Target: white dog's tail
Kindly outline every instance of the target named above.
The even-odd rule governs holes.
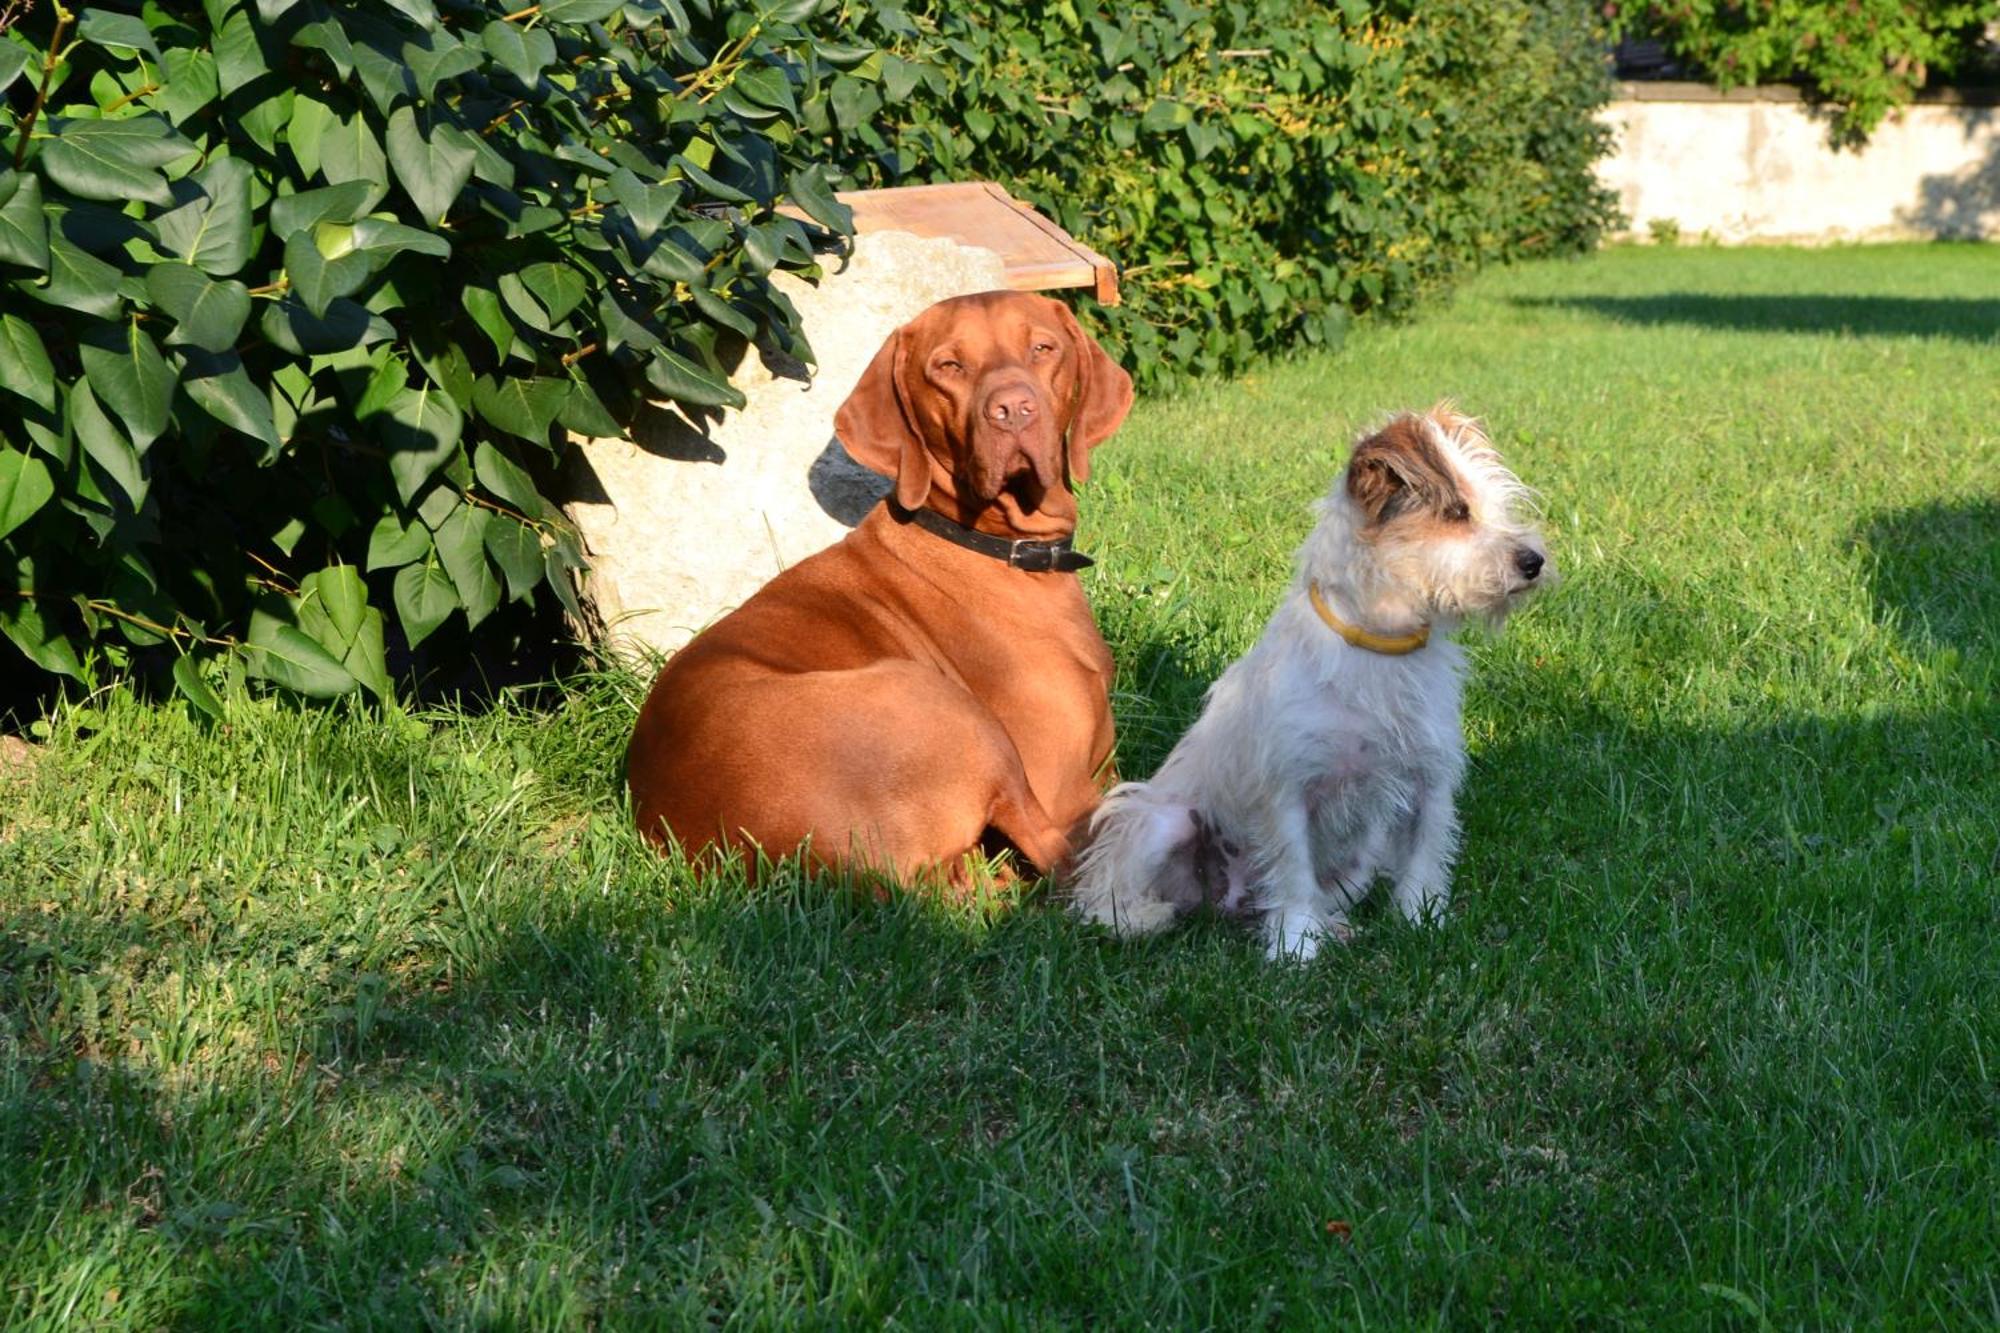
[[[1136,936],[1159,932],[1202,904],[1203,894],[1195,847],[1201,828],[1194,807],[1166,796],[1145,782],[1127,782],[1111,790],[1091,819],[1088,842],[1077,859],[1070,891],[1073,912],[1109,926],[1119,935]]]

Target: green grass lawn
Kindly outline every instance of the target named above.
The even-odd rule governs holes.
[[[644,683],[612,673],[522,695],[483,715],[360,716],[237,700],[223,729],[112,692],[57,716],[39,761],[0,780],[0,1326],[137,1327],[687,1324],[973,1326],[1632,1325],[1992,1325],[2000,1311],[2000,247],[1622,251],[1488,275],[1411,325],[1365,329],[1346,350],[1138,409],[1085,495],[1092,597],[1121,667],[1122,768],[1146,773],[1197,709],[1202,687],[1256,636],[1348,439],[1386,410],[1456,397],[1543,495],[1563,586],[1473,652],[1465,849],[1449,924],[1425,933],[1367,911],[1358,940],[1307,968],[1269,969],[1248,934],[1215,924],[1128,948],[1073,926],[1038,896],[974,908],[858,901],[825,885],[693,886],[636,842],[621,801],[619,758]]]

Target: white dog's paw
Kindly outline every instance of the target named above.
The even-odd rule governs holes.
[[[1306,963],[1316,957],[1324,944],[1345,944],[1352,938],[1353,930],[1341,916],[1322,917],[1309,913],[1273,913],[1266,925],[1266,957],[1268,961]]]
[[[1392,901],[1406,920],[1417,925],[1440,926],[1443,922],[1450,904],[1450,888],[1448,884],[1433,884],[1411,885],[1397,884],[1392,892]]]
[[[1072,903],[1072,910],[1080,917],[1107,926],[1118,936],[1130,938],[1156,934],[1172,926],[1178,916],[1172,904],[1149,896],[1129,895],[1116,896],[1107,895],[1088,902],[1079,900]]]

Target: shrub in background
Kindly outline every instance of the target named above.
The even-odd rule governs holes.
[[[454,615],[476,628],[506,599],[569,597],[578,544],[539,481],[563,430],[614,434],[649,394],[697,413],[733,406],[731,344],[761,338],[808,360],[792,308],[767,280],[772,269],[812,270],[808,230],[773,210],[782,197],[836,231],[849,225],[802,120],[835,68],[870,53],[816,41],[803,26],[822,0],[550,0],[536,4],[265,0],[71,10],[42,0],[0,38],[0,573],[0,630],[44,670],[78,677],[152,653],[200,708],[217,707],[194,655],[219,649],[234,667],[313,696],[389,691],[387,616],[414,646]]]
[[[372,0],[231,0],[82,9],[1,3],[0,142],[0,579],[0,630],[45,671],[78,677],[157,660],[198,707],[215,710],[202,656],[313,696],[389,691],[390,644],[420,645],[449,620],[487,628],[506,599],[568,598],[581,555],[547,485],[564,432],[613,433],[661,399],[694,416],[736,405],[725,375],[743,342],[761,340],[810,360],[772,270],[815,271],[813,238],[775,206],[786,199],[831,232],[851,224],[829,189],[839,171],[861,184],[982,177],[1001,180],[1125,266],[1126,307],[1084,311],[1146,384],[1240,369],[1275,348],[1337,343],[1353,313],[1406,308],[1419,294],[1484,261],[1587,248],[1611,213],[1589,170],[1606,141],[1591,114],[1609,93],[1600,37],[1581,4],[1490,0],[1092,4],[1088,0],[842,5],[835,0]]]
[[[1741,0],[1609,0],[1605,8],[1620,32],[1657,36],[1682,58],[1698,66],[1723,88],[1793,80],[1829,109],[1835,142],[1859,144],[1890,112],[1909,103],[1932,74],[1948,76],[1977,52],[1988,24],[2000,21],[2000,0],[1842,0],[1838,3],[1760,3]]]
[[[1593,114],[1612,92],[1603,35],[1588,6],[1568,0],[1426,0],[1422,3],[1157,2],[1133,5],[944,0],[876,5],[855,13],[852,39],[880,53],[835,75],[825,102],[807,107],[813,128],[830,135],[842,163],[868,185],[984,177],[1001,181],[1123,266],[1125,306],[1091,313],[1147,387],[1184,375],[1236,371],[1275,348],[1338,342],[1352,313],[1404,309],[1421,293],[1489,260],[1588,249],[1614,212],[1590,170],[1609,142]]]

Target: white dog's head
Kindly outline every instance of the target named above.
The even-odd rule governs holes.
[[[1356,445],[1345,474],[1320,507],[1321,523],[1301,554],[1309,577],[1344,588],[1360,613],[1389,624],[1403,618],[1452,621],[1473,617],[1499,622],[1519,598],[1551,581],[1554,573],[1543,539],[1534,525],[1531,493],[1506,467],[1476,421],[1442,404],[1424,414],[1401,414]]]

